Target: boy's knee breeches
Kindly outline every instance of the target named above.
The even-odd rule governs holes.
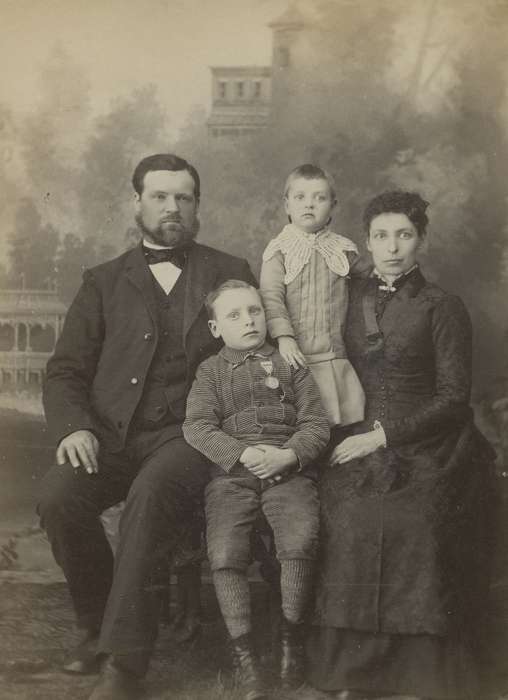
[[[250,537],[254,523],[262,510],[274,534],[277,559],[316,559],[319,529],[319,505],[317,487],[314,481],[298,474],[285,481],[269,488],[263,488],[261,481],[254,476],[242,477],[221,477],[213,479],[206,488],[205,493],[208,556],[212,570],[227,568],[245,570],[251,562]]]

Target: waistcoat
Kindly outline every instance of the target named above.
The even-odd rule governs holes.
[[[185,267],[170,293],[166,294],[154,277],[153,280],[153,290],[155,301],[158,342],[145,382],[145,388],[129,430],[144,430],[157,429],[170,424],[182,422],[185,416],[186,392],[186,360],[183,339],[183,316],[186,272]]]

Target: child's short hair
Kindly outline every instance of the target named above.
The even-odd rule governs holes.
[[[291,171],[286,180],[284,191],[284,197],[287,197],[291,185],[294,180],[298,178],[310,179],[323,179],[327,181],[333,199],[336,199],[337,190],[335,181],[332,175],[325,170],[312,164],[304,164],[297,167]]]
[[[258,291],[254,286],[242,280],[234,279],[229,279],[207,294],[205,301],[205,306],[207,310],[209,319],[215,319],[214,303],[223,292],[232,289],[252,289]]]

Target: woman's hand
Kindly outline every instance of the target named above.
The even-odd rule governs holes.
[[[282,356],[294,369],[298,369],[299,366],[305,367],[306,365],[305,357],[301,352],[294,338],[290,336],[280,336],[278,339],[278,343],[279,351]]]
[[[384,431],[375,429],[369,432],[348,437],[335,447],[330,457],[329,462],[332,466],[345,463],[357,458],[364,457],[374,452],[385,444]]]

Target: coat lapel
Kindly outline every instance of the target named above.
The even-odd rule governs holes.
[[[211,260],[205,249],[198,244],[193,244],[189,249],[184,308],[183,332],[184,340],[187,334],[202,308],[208,292],[212,290],[216,283],[218,275],[218,270]]]
[[[140,291],[142,295],[154,324],[156,325],[156,301],[153,288],[153,277],[147,264],[142,251],[141,244],[132,250],[127,260],[125,270],[126,275],[132,284]]]

